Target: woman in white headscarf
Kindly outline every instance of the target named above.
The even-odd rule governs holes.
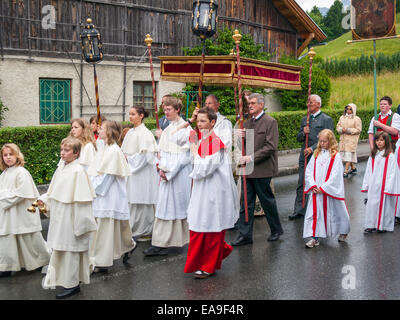
[[[343,176],[346,177],[350,174],[358,172],[355,165],[357,162],[357,156],[356,152],[359,138],[362,128],[362,122],[360,118],[356,115],[357,105],[350,103],[345,107],[344,114],[340,118],[336,128],[337,131],[340,135],[339,149],[341,157],[345,165]]]

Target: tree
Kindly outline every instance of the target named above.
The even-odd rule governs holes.
[[[396,12],[399,13],[400,13],[400,0],[397,0],[396,3]]]
[[[309,59],[304,59],[299,61],[289,57],[283,57],[280,61],[281,63],[304,66],[300,76],[301,78],[301,91],[280,90],[276,90],[275,95],[279,98],[284,110],[288,111],[305,110],[307,109],[308,90],[309,78]],[[322,106],[327,106],[330,100],[331,86],[330,78],[324,70],[317,66],[323,59],[317,56],[314,59],[312,79],[312,94],[318,94],[322,100]]]
[[[343,29],[342,22],[343,18],[345,15],[343,12],[343,5],[341,1],[337,0],[335,0],[335,1],[328,11],[324,19],[324,25],[326,26],[328,39],[331,40],[335,39],[340,36],[346,32],[347,31]]]
[[[322,28],[324,25],[324,18],[321,12],[317,6],[314,6],[310,12],[308,13],[309,15],[320,28]]]
[[[206,55],[229,55],[232,49],[237,47],[232,37],[234,32],[231,29],[225,28],[218,31],[217,36],[213,42],[211,39],[206,39]],[[221,104],[220,109],[221,113],[228,115],[233,115],[236,113],[235,108],[234,89],[230,87],[203,86],[203,90],[213,94],[217,97]],[[256,44],[250,34],[242,34],[242,38],[240,44],[240,49],[241,57],[244,57],[268,61],[271,56],[267,53],[262,51],[263,44]],[[202,49],[202,44],[194,47],[187,47],[183,48],[184,54],[186,56],[196,56],[201,55]],[[189,91],[196,91],[198,90],[197,86],[188,85],[182,90]],[[253,92],[263,93],[264,89],[248,88],[242,88],[245,89],[249,89]]]

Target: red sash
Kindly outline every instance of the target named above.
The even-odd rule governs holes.
[[[217,137],[214,131],[205,139],[201,140],[198,150],[198,153],[200,157],[204,158],[207,156],[212,155],[220,151],[220,150],[225,148],[225,146],[218,136]],[[195,131],[191,131],[189,140],[192,144],[197,142],[197,133]],[[201,132],[199,132],[198,137],[200,140],[201,138]]]
[[[316,199],[317,194],[313,193],[312,198],[313,196],[313,237],[315,237],[317,221],[317,197]],[[327,233],[327,194],[323,193],[323,207],[324,217],[325,229]],[[335,158],[337,153],[331,158],[329,165],[326,177],[325,182],[329,179],[331,173]],[[314,171],[314,181],[316,178],[315,174],[316,172],[316,162],[318,155],[316,158],[315,156]]]
[[[381,115],[379,115],[378,120],[381,123],[386,125],[391,126],[391,125],[393,114],[385,117],[386,118],[382,120],[381,117]],[[398,135],[390,135],[391,139],[391,141],[397,142],[398,140]],[[377,132],[384,131],[381,128],[379,128],[378,127]]]

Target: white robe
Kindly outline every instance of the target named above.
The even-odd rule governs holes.
[[[232,134],[233,132],[232,125],[231,121],[224,116],[217,112],[217,120],[213,129],[215,133],[221,140],[224,143],[226,150],[229,150],[228,157],[231,155],[232,143]]]
[[[397,199],[400,194],[399,189],[399,183],[398,166],[393,153],[390,153],[388,157],[383,157],[384,150],[378,152],[373,162],[372,156],[368,160],[367,166],[364,177],[361,191],[367,193],[368,203],[367,201],[365,216],[365,228],[374,228],[378,230],[393,231],[394,229],[394,222],[396,203]],[[385,166],[387,167],[385,171]]]
[[[132,234],[129,223],[129,211],[128,200],[126,190],[126,179],[130,174],[127,162],[119,146],[115,143],[111,145],[104,145],[97,154],[93,166],[89,168],[88,172],[92,175],[91,179],[97,196],[93,203],[94,216],[98,225],[98,229],[94,236],[90,251],[90,266],[108,267],[112,266],[114,260],[119,259],[123,254],[132,250],[134,246],[134,242],[132,238]]]
[[[131,175],[128,177],[127,184],[128,202],[132,204],[156,204],[158,197],[158,191],[159,175],[157,174],[156,161],[157,145],[153,135],[143,124],[135,128],[129,130],[125,137],[121,148],[127,159]]]
[[[339,153],[337,153],[331,165],[331,156],[328,150],[322,150],[316,159],[314,154],[306,168],[305,185],[305,193],[310,193],[304,221],[303,238],[314,237],[333,237],[342,234],[347,235],[350,230],[349,215],[345,203],[342,160]],[[311,192],[314,187],[319,187],[324,194],[315,194]]]
[[[66,288],[76,287],[81,282],[86,284],[90,283],[89,255],[89,244],[92,232],[96,231],[97,227],[93,214],[92,204],[95,194],[88,175],[77,159],[70,163],[66,164],[63,162],[59,165],[51,181],[50,185],[46,194],[42,195],[39,199],[43,201],[49,211],[46,215],[50,216],[50,221],[47,239],[48,247],[53,249],[45,278],[42,287],[55,289],[56,286],[62,286]]]
[[[4,170],[0,177],[0,271],[18,271],[24,268],[29,271],[38,268],[47,264],[50,258],[45,242],[41,233],[42,227],[39,212],[31,213],[26,210],[40,196],[30,174],[24,167],[14,166]]]
[[[157,205],[159,177],[156,166],[157,160],[157,153],[158,147],[154,137],[150,130],[149,131],[143,123],[137,127],[129,130],[125,137],[121,148],[127,159],[131,174],[127,180],[127,193],[130,210],[130,225],[132,229],[132,233],[134,237],[149,236],[152,231],[155,214],[155,205]]]
[[[185,121],[180,118],[178,121],[173,121],[163,132],[160,139],[160,153],[159,168],[166,172],[167,181],[163,180],[160,181],[158,201],[155,216],[160,219],[166,220],[187,219],[187,209],[190,198],[191,188],[191,179],[189,175],[192,169],[190,148],[189,141],[190,129],[187,128],[176,131],[176,128]]]
[[[121,150],[118,145],[115,144],[111,145],[107,145],[100,149],[93,164],[89,169],[88,172],[91,176],[91,180],[96,193],[96,198],[93,202],[93,206],[94,216],[97,218],[111,218],[121,220],[129,220],[129,211],[127,194],[126,189],[126,177],[129,176],[129,168],[125,158]]]
[[[238,195],[228,158],[228,153],[222,149],[211,155],[208,155],[203,158],[198,155],[195,156],[193,170],[190,175],[193,180],[193,187],[188,210],[188,218],[189,230],[197,232],[219,232],[233,227],[239,216],[239,210],[240,208]]]
[[[90,142],[83,146],[82,146],[79,158],[79,163],[87,170],[89,166],[91,166],[95,159],[96,155],[96,150],[94,146],[94,145]]]

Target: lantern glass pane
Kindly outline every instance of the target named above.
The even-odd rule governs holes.
[[[205,3],[201,3],[200,8],[200,17],[199,28],[203,28],[207,29],[209,24],[209,11],[210,7],[209,4]]]
[[[197,15],[199,11],[198,9],[200,8],[196,5],[194,8],[193,15],[192,28],[195,29],[196,25],[198,20]]]
[[[212,15],[211,26],[213,31],[217,30],[216,29],[216,22],[217,12],[215,9]]]
[[[93,37],[92,40],[92,48],[93,56],[99,56],[98,41],[97,37]]]
[[[83,46],[84,54],[87,58],[91,53],[90,44],[90,41],[86,38],[84,38],[83,41]]]

